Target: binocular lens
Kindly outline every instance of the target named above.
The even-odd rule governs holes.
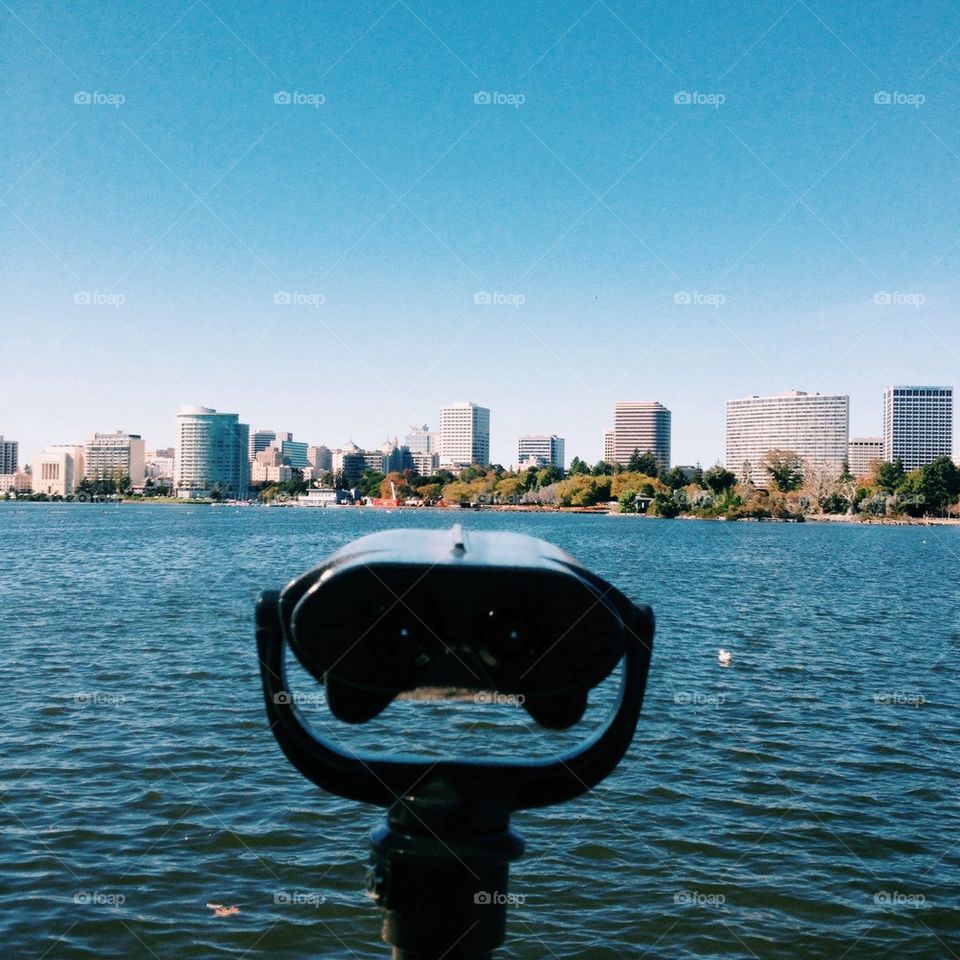
[[[534,656],[542,649],[544,632],[536,617],[525,611],[510,608],[501,610],[489,610],[483,630],[483,638],[479,651],[481,658],[490,666],[494,667],[504,664],[514,664],[526,658]]]

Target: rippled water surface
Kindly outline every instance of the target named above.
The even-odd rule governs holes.
[[[554,541],[658,614],[658,634],[643,716],[633,747],[614,775],[596,792],[565,806],[518,814],[513,824],[527,839],[527,853],[511,870],[511,891],[524,899],[511,913],[503,958],[607,958],[960,956],[960,529],[711,523],[582,516],[271,510],[194,507],[1,504],[0,509],[0,673],[4,695],[0,781],[0,953],[4,957],[244,958],[385,957],[376,909],[362,896],[369,832],[382,814],[319,792],[287,765],[264,721],[251,618],[258,591],[281,585],[354,537],[386,527],[451,525],[525,532]],[[527,716],[515,708],[403,703],[363,737],[407,749],[430,717],[444,724],[433,745],[463,747],[495,724],[520,730]],[[216,918],[206,904],[238,905],[240,913]],[[720,645],[735,653],[731,668],[717,666]]]

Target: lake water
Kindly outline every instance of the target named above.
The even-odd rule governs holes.
[[[554,541],[658,615],[658,632],[644,711],[633,746],[617,771],[597,790],[571,804],[515,815],[528,852],[511,870],[511,890],[525,901],[511,910],[503,958],[856,958],[960,956],[960,529],[715,523],[578,516],[134,506],[0,504],[0,636],[2,640],[0,951],[5,958],[384,958],[378,911],[363,895],[368,833],[382,812],[321,793],[297,774],[281,754],[265,722],[253,637],[253,603],[260,589],[278,587],[357,535],[400,526],[507,529]],[[446,724],[434,748],[462,739],[475,705],[395,704],[365,737],[409,749],[414,729],[419,742],[426,710]],[[492,706],[482,728],[528,729],[522,710]],[[239,906],[236,915],[215,918],[207,902]],[[720,646],[734,651],[731,668],[716,663]],[[522,741],[529,751],[551,743],[545,734]]]

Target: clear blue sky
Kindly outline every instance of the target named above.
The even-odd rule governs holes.
[[[0,433],[21,441],[24,462],[44,443],[79,441],[97,429],[141,432],[150,447],[172,443],[176,406],[200,402],[315,443],[373,445],[415,423],[436,424],[441,403],[469,398],[492,407],[492,456],[509,464],[520,432],[556,432],[567,437],[567,454],[598,460],[615,399],[658,399],[673,410],[674,462],[711,461],[722,455],[725,399],[792,388],[851,393],[853,433],[881,432],[881,391],[886,382],[960,384],[960,332],[956,312],[960,262],[960,9],[955,2],[758,2],[641,4],[612,0],[538,3],[300,2],[44,3],[0,2],[0,251],[3,370]],[[303,102],[274,103],[280,90]]]

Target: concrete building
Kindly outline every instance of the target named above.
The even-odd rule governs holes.
[[[255,460],[256,454],[270,446],[277,438],[277,431],[266,429],[258,429],[250,434],[249,443],[249,452],[248,456],[251,461]]]
[[[183,406],[177,413],[177,437],[174,484],[178,496],[188,498],[205,498],[216,490],[225,498],[246,499],[249,492],[250,466],[249,455],[249,425],[240,422],[237,414],[223,413],[201,406]]]
[[[38,454],[32,466],[31,480],[33,492],[54,496],[68,497],[73,495],[84,474],[84,445],[59,444],[47,447]]]
[[[421,452],[439,452],[439,432],[431,432],[428,425],[411,426],[410,431],[405,438],[405,445],[412,453]]]
[[[295,441],[289,433],[283,440],[279,438],[273,442],[272,446],[279,449],[285,463],[294,469],[305,470],[311,467],[308,454],[309,445],[305,442]]]
[[[12,441],[6,440],[0,434],[0,474],[5,475],[12,475],[17,473],[18,467],[18,441]]]
[[[439,469],[440,465],[439,452],[410,451],[410,456],[413,470],[419,475],[423,477],[429,477],[435,475]]]
[[[521,470],[530,466],[543,467],[552,465],[561,470],[565,469],[565,440],[557,435],[523,435],[518,440],[518,465]]]
[[[287,462],[280,449],[276,446],[270,446],[258,452],[250,465],[250,484],[280,483],[288,481],[293,478],[293,467]]]
[[[849,426],[849,397],[845,395],[824,394],[790,390],[775,396],[761,397],[757,396],[729,401],[726,405],[726,442],[725,467],[743,480],[749,478],[759,486],[767,486],[770,479],[762,464],[767,453],[774,449],[790,450],[814,466],[840,469],[848,454]]]
[[[32,489],[32,474],[24,470],[20,470],[9,474],[0,474],[0,495],[11,493],[15,494],[24,493],[29,493]]]
[[[888,386],[884,395],[884,459],[891,462],[901,458],[904,468],[908,471],[924,466],[941,456],[952,457],[953,441],[953,387],[935,386]]]
[[[439,450],[441,467],[460,469],[474,464],[489,466],[490,436],[490,410],[471,402],[460,402],[441,408]]]
[[[602,458],[605,463],[613,463],[614,453],[614,430],[605,430],[603,436],[603,454]]]
[[[850,472],[856,477],[865,477],[870,475],[872,471],[872,464],[876,461],[884,461],[884,437],[850,437],[848,445],[848,454],[847,459]]]
[[[325,473],[332,470],[332,453],[330,449],[322,445],[316,446],[309,446],[307,452],[307,458],[313,473],[313,478],[318,479]]]
[[[642,455],[648,452],[655,456],[662,470],[669,470],[671,451],[671,412],[656,400],[635,402],[617,402],[614,409],[613,452],[611,463],[626,464],[635,451]]]
[[[359,480],[363,472],[367,468],[364,451],[350,440],[344,447],[336,449],[332,452],[331,462],[334,475],[339,476],[344,486],[351,489]]]
[[[160,448],[153,450],[146,450],[144,456],[145,479],[172,483],[174,475],[175,457],[175,448]]]
[[[142,488],[145,480],[145,455],[144,442],[141,436],[128,434],[118,430],[112,433],[97,433],[86,442],[84,456],[84,476],[91,480],[117,480],[124,476],[129,477],[131,488]]]

